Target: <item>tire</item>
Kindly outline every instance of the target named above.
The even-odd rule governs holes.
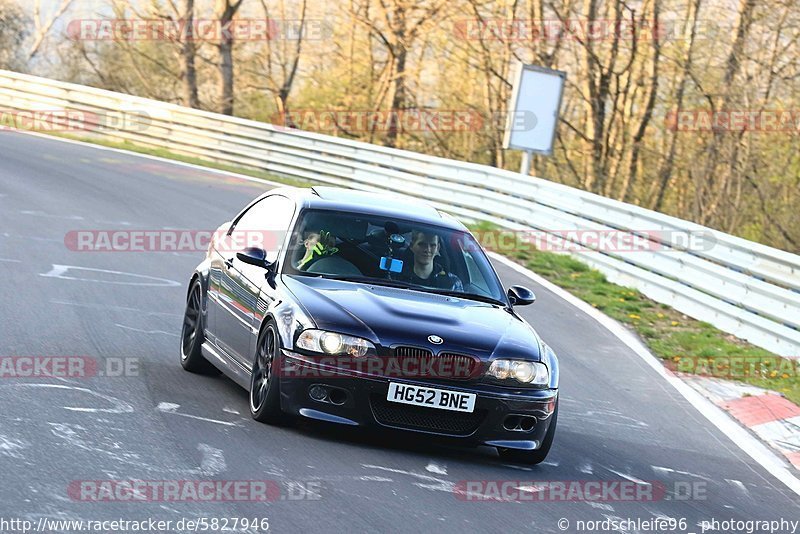
[[[274,322],[268,322],[259,336],[252,371],[249,398],[250,412],[253,419],[260,422],[273,425],[286,425],[293,419],[281,410],[278,374],[280,349],[280,339]]]
[[[558,401],[556,401],[556,405],[546,434],[541,446],[535,450],[524,450],[499,448],[498,451],[502,459],[516,463],[532,465],[539,464],[545,460],[551,448],[553,442],[557,424],[558,406]]]
[[[202,320],[202,300],[203,294],[201,282],[197,279],[192,285],[188,296],[181,337],[181,365],[187,371],[202,374],[213,374],[218,372],[214,366],[205,359],[201,349],[204,339]]]

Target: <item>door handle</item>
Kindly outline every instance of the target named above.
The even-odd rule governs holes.
[[[225,266],[229,269],[233,267],[233,258],[229,258],[231,259],[226,259],[224,262]]]

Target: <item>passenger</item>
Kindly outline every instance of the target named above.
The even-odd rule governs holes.
[[[463,284],[457,275],[447,272],[435,258],[439,256],[441,241],[437,234],[414,230],[412,234],[409,249],[413,255],[413,265],[403,271],[401,278],[412,283],[425,286],[456,291],[463,291]]]
[[[335,245],[335,238],[328,232],[323,230],[318,232],[314,231],[307,231],[303,242],[306,252],[302,259],[298,261],[296,268],[300,270],[305,270],[317,259],[337,253],[338,249]]]

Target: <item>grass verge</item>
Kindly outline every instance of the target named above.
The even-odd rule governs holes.
[[[530,249],[518,250],[511,254],[499,251],[635,331],[655,355],[662,359],[670,369],[686,373],[734,380],[779,392],[796,404],[800,404],[800,361],[782,358],[719,330],[710,324],[690,318],[664,304],[659,304],[635,290],[611,283],[599,272],[567,255]],[[488,223],[479,223],[470,227],[478,232],[497,231],[498,227]]]

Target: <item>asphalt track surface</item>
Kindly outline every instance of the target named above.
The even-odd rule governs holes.
[[[185,373],[179,365],[178,346],[187,280],[203,253],[75,252],[65,246],[65,235],[72,230],[214,229],[269,186],[205,171],[50,139],[4,132],[0,142],[0,356],[85,356],[99,360],[100,370],[122,358],[138,363],[138,376],[70,378],[0,378],[0,517],[9,518],[109,519],[268,518],[271,532],[383,531],[388,532],[579,532],[577,520],[686,518],[687,528],[673,532],[699,532],[698,522],[711,519],[768,520],[800,518],[799,499],[719,431],[638,356],[594,320],[506,266],[496,265],[504,283],[532,286],[539,300],[521,311],[561,358],[561,406],[557,436],[547,463],[533,468],[504,464],[492,448],[462,449],[421,437],[402,440],[304,421],[291,428],[273,428],[249,418],[246,392],[224,377],[206,377]],[[282,496],[273,502],[83,502],[68,491],[78,480],[274,480]],[[532,481],[641,481],[663,485],[667,495],[653,500],[477,502],[458,494],[465,481],[518,481],[524,489]],[[570,521],[566,531],[558,527],[562,517]]]

